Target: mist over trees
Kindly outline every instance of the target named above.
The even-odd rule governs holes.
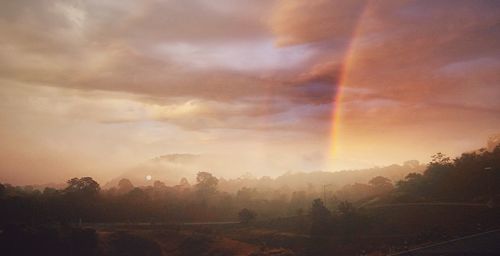
[[[415,173],[408,174],[405,178],[397,183],[395,193],[397,193],[396,199],[405,200],[423,200],[456,201],[460,202],[469,201],[479,201],[496,200],[496,195],[500,194],[500,187],[498,186],[500,179],[500,148],[498,145],[493,151],[481,150],[479,152],[465,153],[460,157],[453,160],[446,156],[440,153],[434,155],[425,172],[421,174]]]
[[[497,216],[500,191],[500,145],[491,151],[483,150],[464,154],[454,159],[440,153],[435,154],[422,172],[411,172],[399,180],[393,180],[378,173],[362,182],[358,181],[340,187],[331,177],[342,177],[347,181],[346,174],[357,176],[357,172],[332,173],[288,174],[276,179],[265,178],[257,179],[249,177],[236,180],[219,179],[208,172],[199,172],[192,186],[185,177],[177,185],[167,186],[163,181],[155,181],[149,186],[136,186],[126,178],[121,179],[115,187],[104,189],[90,177],[73,178],[68,180],[65,189],[46,188],[42,191],[31,187],[17,187],[7,184],[0,184],[0,226],[5,231],[0,237],[0,243],[7,247],[11,235],[18,231],[36,240],[38,236],[28,229],[11,228],[18,224],[33,227],[44,225],[64,227],[89,223],[118,223],[177,224],[197,222],[231,221],[242,224],[310,235],[321,240],[327,237],[337,237],[343,244],[351,244],[362,235],[383,236],[388,232],[411,238],[416,243],[445,238],[453,234],[464,234],[483,227],[500,227]],[[59,244],[77,243],[83,246],[97,239],[94,230],[69,229],[63,231],[67,240],[57,240]],[[232,182],[234,187],[243,186],[234,192],[222,190],[221,185],[230,186]],[[459,211],[446,205],[470,206],[475,208]],[[437,208],[415,208],[411,205],[436,205]],[[282,186],[277,188],[273,185],[284,180],[291,181]],[[391,166],[384,170],[401,170],[402,166]],[[415,164],[407,164],[408,169],[419,170]],[[312,182],[323,177],[323,183]],[[155,245],[144,245],[154,251]],[[117,243],[122,240],[128,237],[117,237]],[[298,179],[302,179],[302,183],[298,185]]]
[[[352,202],[367,201],[374,198],[388,202],[441,201],[491,201],[500,190],[496,185],[500,178],[499,147],[490,152],[485,150],[464,154],[454,160],[440,153],[435,154],[423,173],[408,173],[405,178],[394,182],[390,179],[380,175],[367,179],[366,183],[357,182],[340,187],[327,183],[333,180],[324,177],[341,177],[347,173],[331,173],[290,174],[277,178],[274,182],[285,180],[291,181],[276,189],[262,186],[250,187],[257,182],[268,183],[272,180],[250,178],[237,180],[232,182],[247,185],[232,193],[220,189],[221,183],[227,186],[230,181],[218,179],[208,172],[199,172],[196,177],[196,183],[191,186],[185,177],[176,186],[166,186],[162,181],[155,181],[152,186],[135,187],[129,179],[121,179],[116,187],[103,190],[98,183],[90,177],[74,178],[68,180],[66,188],[58,189],[47,188],[41,191],[26,187],[16,187],[6,184],[0,186],[2,222],[48,222],[52,221],[83,222],[165,222],[219,220],[236,220],[240,211],[245,208],[256,212],[259,217],[264,219],[282,216],[296,216],[298,211],[304,211],[311,208],[311,202],[315,202],[313,209],[318,209],[320,203],[315,198],[322,198],[321,204],[330,209],[334,209],[345,201]],[[324,179],[321,187],[310,182],[315,179],[315,174]],[[297,178],[303,178],[302,185],[293,186]],[[390,170],[397,167],[386,167]]]

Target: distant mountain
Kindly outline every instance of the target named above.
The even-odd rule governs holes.
[[[202,159],[200,155],[190,154],[166,154],[149,160],[130,169],[123,174],[113,179],[104,185],[104,188],[108,188],[116,186],[121,179],[126,178],[130,180],[135,186],[142,186],[153,185],[154,182],[158,180],[163,182],[167,185],[174,185],[179,184],[179,181],[184,177],[190,179],[194,178],[199,169],[198,168],[201,164]]]
[[[260,178],[248,177],[244,177],[229,180],[221,179],[219,183],[219,189],[228,192],[236,192],[244,187],[255,188],[262,190],[277,189],[283,188],[293,190],[317,190],[322,189],[324,185],[328,185],[329,190],[335,190],[349,184],[360,183],[366,183],[371,179],[377,176],[382,176],[390,179],[394,182],[402,179],[408,174],[412,172],[422,173],[426,166],[420,163],[416,160],[406,161],[403,165],[395,164],[383,167],[376,167],[367,169],[353,170],[349,170],[334,172],[312,172],[306,173],[302,172],[292,173],[286,173],[276,178],[264,177]]]
[[[320,190],[324,185],[328,185],[330,190],[336,190],[341,188],[346,185],[357,183],[366,183],[372,178],[378,176],[382,176],[390,179],[394,182],[402,179],[408,174],[412,172],[422,173],[427,165],[419,163],[417,160],[411,160],[400,164],[395,164],[387,166],[355,170],[347,170],[335,172],[301,172],[291,173],[289,172],[275,178],[265,176],[260,178],[247,174],[239,178],[233,179],[220,178],[219,185],[219,190],[234,193],[245,187],[261,190],[287,189],[292,190]],[[138,186],[151,185],[158,179],[168,185],[177,185],[181,179],[185,177],[189,180],[194,181],[197,171],[208,171],[218,176],[217,170],[225,163],[225,159],[217,158],[217,156],[207,156],[192,154],[166,154],[152,159],[131,169],[123,174],[107,183],[104,188],[116,186],[119,180],[123,178],[128,178],[133,184]],[[500,134],[496,134],[489,137],[486,144],[486,149],[491,152],[496,146],[500,145]],[[480,152],[480,150],[470,152]]]
[[[29,191],[32,190],[38,190],[42,192],[47,188],[59,189],[63,189],[67,187],[67,184],[65,183],[46,183],[42,184],[37,184],[22,186],[20,187],[24,187],[22,188]]]
[[[319,189],[328,184],[330,189],[338,189],[346,185],[356,183],[366,183],[372,178],[376,176],[383,176],[395,181],[402,179],[410,172],[422,172],[426,166],[415,160],[411,160],[401,164],[396,164],[388,166],[356,170],[348,170],[336,172],[303,172],[291,173],[289,172],[275,178],[265,177],[257,178],[248,173],[236,179],[231,179],[219,178],[219,190],[234,193],[244,187],[251,188],[255,188],[259,190],[272,190],[286,188],[293,190],[304,190]],[[193,154],[166,154],[152,159],[129,170],[104,185],[104,189],[116,186],[121,179],[126,178],[130,180],[135,186],[142,186],[153,185],[154,181],[159,180],[170,186],[178,184],[183,177],[193,182],[198,171],[208,171],[213,173],[218,176],[216,172],[212,172],[214,156],[205,156]]]
[[[200,155],[190,154],[167,154],[152,159],[152,161],[159,162],[166,162],[184,164],[189,163],[193,161],[195,161],[200,158]]]

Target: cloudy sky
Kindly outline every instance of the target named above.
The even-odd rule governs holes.
[[[500,132],[500,2],[475,0],[404,1],[310,0],[188,0],[102,1],[15,0],[2,2],[0,17],[0,181],[20,184],[60,182],[74,176],[93,176],[101,183],[157,156],[182,153],[214,157],[213,163],[200,167],[222,176],[236,177],[245,172],[273,176],[289,171],[337,170],[385,165],[411,159],[428,160],[430,155],[439,151],[454,155],[484,146],[487,136]]]

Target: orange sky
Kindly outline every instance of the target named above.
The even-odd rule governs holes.
[[[467,0],[430,1],[224,0],[154,1],[86,1],[24,0],[3,2],[0,14],[0,181],[18,184],[60,182],[75,176],[92,176],[102,183],[129,170],[152,167],[143,164],[158,156],[173,154],[191,154],[203,156],[203,162],[176,169],[176,178],[200,169],[228,177],[237,177],[246,172],[274,176],[290,171],[338,170],[396,163],[411,159],[427,161],[430,155],[439,151],[454,155],[484,146],[487,136],[500,132],[500,2]],[[332,118],[339,108],[342,113],[336,122],[339,131],[332,137]],[[330,150],[332,138],[337,148],[334,155]],[[341,101],[337,96],[341,84]]]

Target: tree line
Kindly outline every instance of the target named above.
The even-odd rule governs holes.
[[[135,187],[128,179],[121,179],[117,186],[109,189],[103,189],[92,177],[73,178],[67,181],[67,186],[63,189],[46,188],[42,191],[8,185],[0,183],[0,220],[4,223],[44,223],[57,222],[62,223],[97,222],[159,222],[222,221],[242,219],[246,222],[250,219],[269,219],[287,216],[316,215],[314,208],[321,204],[329,211],[336,212],[347,205],[359,206],[376,198],[378,203],[431,202],[480,202],[494,204],[500,188],[500,147],[496,147],[493,151],[482,150],[463,154],[454,160],[440,153],[435,154],[423,173],[411,173],[395,184],[387,178],[380,176],[372,178],[367,184],[357,183],[345,186],[335,191],[320,190],[316,189],[294,191],[285,186],[279,189],[262,192],[250,187],[243,187],[234,194],[218,190],[219,179],[208,172],[198,172],[196,179],[196,183],[192,185],[184,178],[176,186],[166,186],[162,181],[155,181],[152,186]]]

